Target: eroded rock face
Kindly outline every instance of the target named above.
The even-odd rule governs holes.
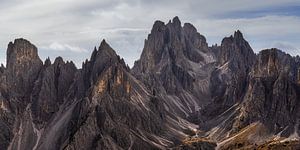
[[[201,53],[206,53],[208,50],[208,46],[205,37],[197,32],[196,28],[190,23],[185,23],[182,28],[181,23],[178,17],[176,17],[166,25],[164,22],[158,21],[155,22],[147,40],[145,40],[145,45],[140,60],[138,60],[133,68],[134,72],[138,73],[138,70],[143,73],[147,73],[157,71],[157,66],[164,65],[166,63],[170,63],[177,60],[186,59],[195,63],[199,63],[200,61],[204,61],[203,54]],[[178,56],[184,56],[182,58]],[[211,59],[206,61],[212,61]],[[175,63],[180,63],[179,61]]]
[[[213,67],[212,63],[216,61],[214,55],[209,49],[205,37],[197,32],[196,28],[191,23],[186,23],[182,26],[178,17],[174,17],[173,20],[166,24],[160,21],[156,21],[147,39],[140,59],[135,62],[132,72],[135,76],[146,84],[150,89],[154,89],[157,95],[162,95],[167,108],[172,110],[175,113],[185,116],[192,112],[196,111],[208,102],[209,93],[208,89],[209,83],[209,75]]]
[[[218,60],[216,64],[214,69],[211,74],[210,79],[211,102],[199,112],[199,113],[195,115],[199,117],[198,121],[202,130],[210,130],[214,127],[218,127],[217,135],[212,135],[215,139],[220,139],[224,138],[227,133],[231,130],[233,125],[235,116],[240,113],[236,110],[238,108],[238,104],[242,102],[245,93],[249,82],[248,75],[251,70],[256,59],[256,56],[248,43],[244,38],[240,31],[236,31],[234,34],[229,37],[225,37],[222,41],[221,46],[213,46],[211,49],[215,51],[214,53],[218,55]]]
[[[1,67],[0,74],[1,78],[0,109],[0,147],[6,149],[103,149],[126,149],[130,148],[135,149],[160,149],[173,144],[173,140],[178,138],[177,132],[166,127],[166,113],[161,99],[157,97],[139,81],[132,76],[129,69],[124,62],[107,43],[103,40],[98,49],[95,48],[90,60],[86,61],[83,65],[82,69],[78,70],[72,62],[64,62],[61,57],[56,58],[53,64],[48,58],[43,65],[38,56],[36,47],[24,39],[19,39],[9,45],[8,50],[8,58],[7,68]],[[17,78],[15,80],[7,75]],[[15,90],[9,89],[16,86]],[[28,82],[24,82],[25,78]]]
[[[2,119],[3,123],[7,126],[7,132],[11,134],[6,138],[7,142],[0,146],[10,149],[32,149],[36,148],[37,143],[39,140],[43,129],[52,116],[59,108],[63,101],[64,94],[66,94],[68,87],[73,81],[74,74],[77,70],[73,63],[64,63],[59,57],[51,67],[51,61],[47,59],[44,66],[37,53],[37,48],[27,40],[21,39],[16,39],[13,43],[9,43],[7,51],[7,66],[4,72],[4,83],[1,87],[1,93],[4,97],[5,104],[2,110],[5,114]]]
[[[289,55],[284,53],[277,49],[269,49],[261,51],[258,55],[258,59],[254,67],[251,72],[250,79],[250,83],[243,104],[242,111],[242,115],[243,121],[250,123],[259,120],[263,122],[268,125],[270,130],[277,132],[283,131],[282,135],[289,135],[295,132],[295,125],[299,117],[299,99],[299,87],[297,84],[297,67],[297,63],[294,58]]]
[[[237,101],[241,101],[240,98],[244,90],[247,83],[247,76],[255,61],[256,57],[252,49],[248,43],[243,37],[242,33],[238,29],[233,36],[227,37],[222,40],[222,42],[218,58],[218,67],[213,73],[211,78],[212,82],[211,90],[213,93],[212,95],[216,97],[222,97],[224,102],[229,106],[233,105]]]
[[[249,44],[244,38],[242,33],[238,30],[237,31],[233,33],[235,34],[233,36],[227,37],[222,40],[221,49],[218,59],[220,65],[224,65],[225,63],[230,62],[233,69],[241,70],[242,71],[246,70],[252,66],[255,60],[255,55],[252,49]]]
[[[64,102],[64,98],[74,80],[74,77],[77,71],[75,65],[71,62],[65,63],[61,57],[55,59],[52,65],[50,59],[46,60],[41,73],[40,73],[38,78],[35,82],[35,85],[32,94],[32,102],[31,107],[34,120],[36,124],[43,124],[47,122],[51,117],[55,113],[59,110],[59,106]]]
[[[106,42],[102,41],[99,49],[95,49],[90,59],[83,64],[83,68],[75,75],[74,80],[69,89],[62,104],[60,104],[60,109],[51,117],[46,126],[42,129],[41,142],[37,144],[37,149],[126,149],[130,148],[137,149],[146,148],[144,149],[162,148],[167,145],[172,144],[171,137],[164,137],[163,133],[169,130],[165,128],[165,111],[162,107],[161,100],[149,93],[149,91],[132,76],[124,62]],[[167,142],[159,143],[160,138],[164,138]]]
[[[37,48],[32,44],[28,41],[23,39],[17,39],[13,42],[9,43],[7,51],[7,81],[9,85],[15,92],[16,90],[16,94],[22,93],[23,94],[28,94],[32,88],[33,87],[33,83],[36,79],[43,64],[39,57],[37,53]]]
[[[30,103],[30,94],[33,88],[34,83],[39,73],[42,66],[42,63],[38,56],[36,47],[28,41],[23,39],[17,39],[13,42],[9,43],[7,51],[7,64],[6,69],[2,64],[1,69],[0,77],[1,75],[0,94],[1,103],[0,112],[0,120],[1,128],[2,132],[0,134],[1,140],[0,147],[7,148],[13,140],[15,132],[18,131],[18,127],[20,126],[21,119],[23,115],[28,103]],[[28,142],[28,146],[32,143]],[[24,133],[20,131],[20,134]]]

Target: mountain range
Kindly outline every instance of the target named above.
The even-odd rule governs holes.
[[[138,59],[131,69],[104,39],[99,47],[95,47],[89,59],[82,63],[82,67],[78,69],[72,61],[64,61],[62,57],[57,57],[52,63],[49,58],[43,61],[39,58],[37,47],[25,39],[16,39],[8,44],[6,66],[2,65],[0,70],[0,149],[18,150],[97,149],[113,150],[130,149],[134,150],[161,149],[174,149],[178,150],[193,149],[201,149],[205,150],[216,149],[300,149],[300,57],[290,55],[276,48],[265,49],[256,54],[238,29],[232,35],[223,39],[220,45],[209,46],[204,36],[197,32],[196,28],[190,23],[182,24],[177,16],[167,23],[156,20],[145,42],[139,61]]]

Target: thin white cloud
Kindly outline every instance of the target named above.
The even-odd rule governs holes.
[[[80,53],[85,52],[89,52],[86,49],[75,46],[72,46],[68,44],[61,44],[58,42],[54,42],[52,43],[48,46],[42,46],[42,48],[51,50],[60,51],[68,51]]]
[[[294,16],[264,16],[262,17],[255,18],[251,18],[221,19],[202,19],[198,20],[194,23],[198,28],[201,31],[211,36],[219,36],[220,34],[229,33],[233,32],[235,30],[240,29],[244,31],[248,34],[250,35],[261,36],[276,36],[292,34],[300,34],[299,25],[300,27],[300,17]]]
[[[277,48],[289,50],[294,50],[298,49],[291,44],[292,43],[281,41],[277,41],[273,43],[272,46]]]
[[[150,29],[140,28],[115,28],[99,29],[94,29],[90,27],[87,28],[83,31],[78,32],[81,34],[94,33],[103,34],[112,33],[127,32],[142,32],[140,31],[144,32],[149,30]]]
[[[276,42],[272,43],[272,47],[273,47],[286,51],[290,52],[289,53],[289,54],[294,55],[300,55],[300,48],[295,47],[295,44],[289,43],[291,42],[281,41],[274,41]]]

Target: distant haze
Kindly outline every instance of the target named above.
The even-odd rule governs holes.
[[[56,56],[61,56],[68,60],[72,60],[76,63],[77,67],[81,67],[81,62],[90,57],[93,46],[99,46],[101,40],[104,38],[131,67],[134,61],[138,59],[143,48],[144,40],[147,36],[155,20],[160,20],[167,22],[175,16],[179,16],[182,23],[189,22],[193,24],[198,30],[202,34],[206,37],[209,45],[216,43],[220,44],[223,37],[232,35],[235,30],[240,29],[254,50],[257,52],[262,49],[267,48],[276,47],[293,55],[300,54],[300,0],[275,0],[269,1],[247,0],[235,0],[229,1],[212,0],[208,1],[200,0],[162,0],[158,1],[138,0],[75,0],[33,0],[29,1],[21,0],[1,0],[0,11],[0,62],[5,63],[7,44],[17,38],[22,37],[29,40],[39,48],[39,55],[44,59],[50,55],[52,62]]]

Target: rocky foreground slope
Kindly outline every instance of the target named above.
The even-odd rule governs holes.
[[[2,64],[0,71],[0,149],[24,150],[31,149],[51,150],[62,149],[232,149],[299,149],[300,119],[300,58],[291,56],[275,48],[263,50],[256,55],[240,31],[236,31],[232,36],[226,37],[222,40],[221,45],[208,46],[205,37],[199,33],[193,25],[189,23],[181,24],[180,19],[176,17],[166,24],[160,21],[156,21],[147,39],[140,59],[136,61],[131,70],[108,44],[103,40],[98,48],[95,47],[90,59],[83,62],[81,69],[77,69],[73,62],[66,62],[60,57],[56,58],[53,63],[48,58],[43,62],[38,55],[37,48],[26,39],[18,39],[8,44],[6,68]]]

